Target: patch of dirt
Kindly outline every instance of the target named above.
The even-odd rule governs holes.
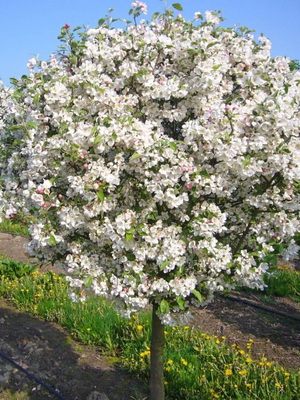
[[[264,302],[264,294],[254,294],[233,292],[228,298],[219,296],[208,306],[204,309],[200,309],[194,310],[195,316],[193,320],[193,325],[208,334],[221,336],[225,335],[229,343],[235,343],[246,350],[249,339],[253,339],[252,353],[255,358],[266,356],[268,360],[278,362],[281,366],[292,369],[300,369],[300,304],[285,298],[274,298],[268,297],[268,303]]]
[[[147,397],[147,391],[144,384],[125,372],[116,368],[94,348],[78,344],[56,324],[48,323],[16,310],[4,300],[0,300],[0,350],[29,371],[48,384],[56,388],[69,400],[127,400],[131,399],[140,400]],[[206,308],[194,310],[193,325],[208,334],[226,336],[228,343],[236,343],[246,350],[246,345],[249,339],[253,340],[253,355],[258,358],[264,355],[271,361],[275,361],[287,368],[300,369],[300,304],[284,298],[268,298],[268,303],[264,302],[264,294],[233,293],[228,297],[218,297]],[[8,389],[16,393],[21,390],[28,389],[32,400],[49,399],[58,398],[50,394],[0,357],[0,400],[7,400],[1,397],[1,390]],[[29,261],[22,247],[27,239],[5,234],[0,234],[0,251],[9,257],[22,261]],[[101,397],[100,393],[105,393],[108,397]]]

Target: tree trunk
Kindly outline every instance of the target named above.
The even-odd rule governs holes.
[[[163,359],[164,345],[164,326],[161,322],[156,313],[158,309],[158,305],[154,303],[153,305],[152,320],[152,330],[151,345],[150,364],[150,400],[165,400],[164,379],[164,375],[163,371],[164,365]]]

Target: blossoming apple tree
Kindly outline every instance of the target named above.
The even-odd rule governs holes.
[[[67,25],[62,29],[61,38],[64,44],[59,57],[53,56],[46,62],[29,60],[29,75],[15,82],[12,97],[2,88],[1,101],[9,116],[1,124],[1,165],[3,198],[6,205],[6,217],[11,218],[19,212],[32,214],[29,249],[32,254],[67,271],[73,299],[79,301],[89,292],[112,299],[126,316],[153,304],[153,329],[152,356],[155,364],[155,342],[163,339],[163,324],[170,324],[188,314],[190,305],[199,306],[212,300],[213,294],[240,285],[256,288],[264,288],[262,276],[276,255],[290,257],[299,250],[291,239],[299,227],[300,142],[299,137],[299,71],[291,71],[289,58],[270,58],[270,41],[262,36],[257,44],[247,30],[237,30],[219,27],[220,15],[207,11],[203,22],[201,13],[196,13],[193,21],[187,21],[168,10],[163,15],[155,14],[151,22],[136,20],[147,8],[142,2],[135,2],[131,11],[135,22],[124,29],[110,27],[108,18],[100,21],[100,26],[76,36]],[[152,373],[152,385],[163,386],[162,370]],[[163,399],[163,389],[152,389],[152,399]]]

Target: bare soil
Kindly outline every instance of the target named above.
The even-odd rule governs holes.
[[[147,389],[144,383],[122,370],[115,367],[112,361],[101,354],[99,349],[79,344],[59,326],[38,319],[17,310],[6,301],[0,299],[0,351],[14,360],[24,368],[49,385],[58,389],[66,400],[141,400],[147,398]],[[245,348],[249,339],[253,340],[253,356],[258,358],[264,355],[270,360],[290,369],[300,369],[300,304],[285,298],[267,298],[263,295],[235,292],[229,298],[219,297],[211,304],[205,308],[194,311],[193,325],[208,334],[226,336],[229,343],[235,343]],[[58,399],[55,395],[49,393],[41,386],[29,378],[0,356],[0,400],[19,399],[6,393],[16,394],[27,390],[27,397],[21,398],[27,400]],[[0,252],[10,257],[23,262],[29,260],[23,248],[26,238],[0,233]]]

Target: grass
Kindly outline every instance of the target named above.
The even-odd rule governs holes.
[[[27,237],[29,236],[29,234],[27,226],[25,223],[13,220],[7,219],[3,219],[0,223],[0,232],[10,233],[15,235],[19,235]]]
[[[297,400],[300,389],[300,372],[287,370],[263,358],[255,360],[250,352],[254,341],[249,340],[245,351],[236,344],[228,345],[225,337],[210,336],[187,326],[165,328],[166,345],[165,352],[165,382],[167,399],[178,400],[199,400],[224,399],[248,400],[252,399],[285,400]],[[150,348],[150,313],[144,313],[134,316],[129,320],[122,318],[114,309],[112,304],[100,298],[92,298],[83,303],[72,303],[68,296],[68,286],[64,277],[49,272],[45,274],[30,269],[17,278],[11,271],[6,275],[3,270],[0,279],[0,296],[10,300],[20,309],[50,321],[55,321],[63,326],[75,337],[85,343],[99,346],[106,355],[112,357],[122,366],[141,378],[147,380],[149,376]]]
[[[30,400],[30,394],[26,391],[20,391],[16,393],[12,392],[9,390],[3,390],[5,391],[1,391],[0,394],[2,397],[2,399],[9,400]]]
[[[287,266],[286,267],[278,267],[272,274],[267,274],[264,279],[265,283],[269,286],[265,289],[265,293],[269,295],[284,297],[288,297],[300,303],[300,271],[293,270]]]

